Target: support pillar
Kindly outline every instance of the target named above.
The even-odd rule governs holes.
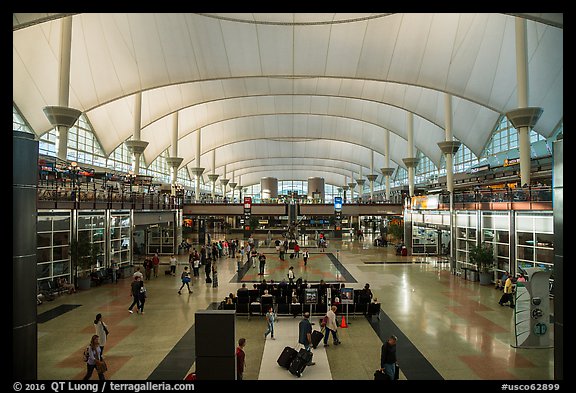
[[[368,174],[370,175],[366,175],[366,177],[370,183],[370,200],[373,201],[374,199],[374,182],[377,178],[378,175],[374,174]]]
[[[381,168],[380,170],[385,179],[385,193],[386,201],[390,201],[390,177],[393,173],[395,169],[393,168],[387,167],[385,168]]]
[[[13,131],[13,147],[12,151],[13,163],[13,178],[12,239],[13,243],[12,292],[12,376],[15,381],[32,381],[37,379],[38,358],[37,353],[37,304],[36,300],[37,288],[37,237],[37,183],[38,143],[33,134],[19,131]]]

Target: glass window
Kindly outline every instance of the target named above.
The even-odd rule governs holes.
[[[52,234],[50,233],[38,233],[37,236],[37,247],[47,247],[51,246],[52,242]]]
[[[497,251],[497,255],[500,256],[509,257],[509,245],[501,244],[497,244],[496,251]]]
[[[533,233],[523,232],[517,232],[517,237],[518,241],[517,244],[520,245],[530,246],[534,246],[534,238]]]
[[[42,264],[37,264],[36,275],[37,273],[37,279],[43,278],[47,278],[51,276],[51,264],[49,263],[46,263]]]
[[[552,249],[547,249],[537,248],[535,249],[536,255],[536,262],[540,262],[552,264],[554,263],[554,253]]]
[[[37,249],[36,253],[37,259],[37,263],[50,262],[52,259],[52,249],[50,248],[40,248],[42,249]]]
[[[541,247],[546,247],[553,248],[554,246],[554,235],[552,234],[546,234],[536,233],[536,246]]]
[[[496,234],[496,241],[500,243],[505,243],[509,244],[509,232],[507,231],[497,231]]]
[[[53,235],[53,245],[61,245],[61,246],[70,244],[69,243],[69,238],[70,232],[54,232]]]
[[[534,248],[530,247],[517,246],[517,259],[520,259],[533,261],[534,259]]]
[[[484,229],[483,232],[483,237],[484,241],[490,242],[494,241],[494,230],[490,230]]]
[[[37,232],[51,232],[52,230],[52,221],[51,217],[41,216],[39,214],[37,221]]]

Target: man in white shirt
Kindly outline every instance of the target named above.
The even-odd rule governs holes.
[[[133,274],[133,278],[135,281],[137,277],[141,280],[139,281],[143,281],[143,275],[140,271],[140,267],[138,266]]]

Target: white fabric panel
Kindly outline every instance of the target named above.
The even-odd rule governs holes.
[[[464,85],[463,80],[455,82],[461,86],[465,86],[464,95],[473,100],[483,101],[488,97],[492,103],[494,97],[503,97],[502,92],[510,91],[516,84],[516,67],[514,37],[514,20],[505,18],[506,24],[499,23],[497,19],[498,15],[493,15],[481,21],[478,27],[482,32],[486,31],[491,32],[481,40],[473,36],[474,41],[477,45],[476,50],[473,54],[474,64],[470,64],[468,79]],[[497,80],[496,75],[501,75]]]
[[[404,139],[406,110],[415,113],[415,145],[438,164],[442,154],[435,144],[444,139],[443,95],[446,91],[454,96],[453,135],[478,155],[489,137],[498,115],[517,108],[515,58],[515,16],[500,14],[397,14],[362,20],[371,14],[222,14],[223,18],[252,21],[257,20],[282,24],[240,23],[225,19],[185,13],[113,14],[88,13],[73,15],[69,105],[86,113],[106,154],[110,152],[133,134],[133,93],[142,89],[142,139],[149,142],[145,155],[147,163],[170,145],[170,129],[164,117],[181,110],[179,155],[194,161],[194,144],[186,141],[199,126],[208,129],[207,142],[219,147],[246,138],[248,124],[252,137],[269,137],[325,138],[321,154],[338,160],[350,150],[327,140],[343,138],[366,147],[376,145],[385,128],[391,130],[391,159],[401,165],[406,148]],[[41,109],[45,106],[58,104],[58,78],[61,20],[57,19],[13,31],[13,101],[38,136],[52,128]],[[529,14],[530,18],[550,24],[527,20],[529,74],[529,105],[542,107],[545,111],[534,129],[548,137],[563,117],[563,41],[562,14]],[[13,14],[13,24],[51,16],[41,13],[28,15]],[[332,20],[354,20],[350,23],[328,24]],[[238,158],[234,150],[228,158],[230,164]],[[256,98],[222,100],[247,96],[260,96]],[[292,150],[294,145],[289,144],[280,150]],[[239,119],[259,115],[246,122]]]
[[[405,81],[418,81],[419,71],[422,67],[423,56],[428,42],[427,38],[432,18],[432,14],[404,14],[398,31],[398,35],[394,37],[395,41],[395,45],[392,60],[387,77],[388,80]]]
[[[259,54],[258,59],[261,64],[261,73],[264,75],[291,75],[293,72],[293,32],[291,26],[265,25],[257,25],[258,43]]]
[[[442,86],[447,76],[452,70],[450,62],[454,49],[453,45],[458,26],[458,19],[454,17],[454,14],[442,13],[431,14],[429,29],[427,33],[426,44],[422,59],[422,65],[419,70],[418,83],[425,86]]]
[[[59,63],[57,59],[59,52],[59,38],[61,33],[59,20],[19,30],[13,34],[13,100],[38,136],[52,128],[49,121],[43,113],[42,108],[49,105],[58,105],[58,78],[53,76],[58,75]],[[29,43],[36,43],[34,46]]]
[[[397,37],[399,28],[404,17],[402,14],[394,14],[381,19],[372,20],[368,21],[367,31],[364,37],[363,47],[358,67],[358,75],[361,75],[368,79],[392,80],[389,76],[390,65],[394,56],[396,48],[396,43],[395,38]]]
[[[529,57],[529,105],[546,108],[534,129],[547,137],[551,136],[558,122],[563,116],[563,88],[564,84],[563,77],[563,51],[559,51],[556,47],[563,47],[563,36],[562,31],[556,28],[540,25],[534,22],[528,22],[528,34],[529,52],[534,54]]]
[[[239,76],[248,75],[261,74],[260,65],[260,57],[258,45],[258,39],[256,29],[256,25],[252,24],[221,21],[221,26],[227,58],[230,68],[231,75]]]
[[[357,66],[362,48],[362,44],[366,29],[366,23],[345,23],[332,25],[330,29],[330,40],[329,49],[327,54],[326,63],[321,65],[325,68],[325,73],[329,75],[348,76],[355,76],[357,73]]]
[[[195,52],[197,65],[200,74],[200,78],[205,79],[220,77],[230,77],[230,67],[226,53],[226,48],[224,44],[220,22],[219,20],[195,15],[190,15],[190,28],[185,37],[174,37],[174,39],[187,39],[191,40]]]
[[[330,42],[331,25],[319,25],[305,26],[297,25],[293,27],[294,31],[294,48],[295,52],[293,62],[294,67],[293,72],[296,75],[324,75],[326,72],[325,66],[327,61],[328,49]]]

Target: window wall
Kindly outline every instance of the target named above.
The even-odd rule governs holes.
[[[69,248],[71,233],[71,211],[57,211],[45,212],[39,211],[37,215],[37,269],[36,273],[38,281],[51,280],[62,276],[66,276],[71,283],[70,274]]]

